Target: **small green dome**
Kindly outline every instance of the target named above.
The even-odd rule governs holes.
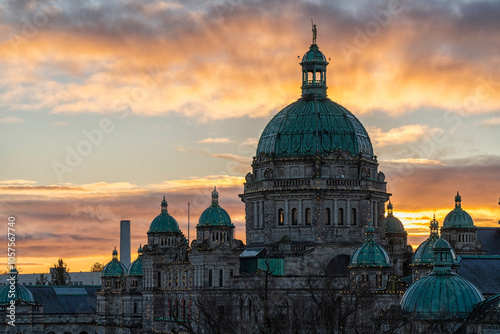
[[[230,227],[234,226],[231,221],[229,214],[219,205],[218,200],[218,193],[215,187],[212,193],[212,202],[211,206],[206,209],[200,216],[198,226],[230,226]]]
[[[309,63],[311,62],[320,63],[324,65],[327,65],[328,63],[325,56],[319,49],[318,45],[316,44],[311,44],[309,49],[304,55],[302,59],[302,63]]]
[[[445,216],[442,229],[457,228],[469,228],[474,227],[473,219],[471,217],[466,211],[461,208],[461,197],[457,191],[457,196],[455,196],[455,208]]]
[[[118,253],[115,246],[113,253],[112,251],[112,260],[107,264],[105,266],[101,275],[101,277],[119,277],[124,275],[127,271],[127,269],[125,265],[118,260]]]
[[[388,234],[395,233],[393,234],[401,233],[405,233],[405,230],[403,225],[401,221],[396,217],[394,217],[393,212],[393,206],[391,202],[390,201],[388,205],[387,204],[388,214],[385,220],[386,228],[386,233]]]
[[[168,214],[167,208],[168,204],[164,195],[161,205],[161,213],[151,222],[148,233],[151,232],[180,232],[179,226],[177,222],[173,217]]]
[[[430,224],[430,236],[423,242],[419,246],[413,255],[412,260],[412,265],[425,265],[429,266],[433,264],[434,260],[434,253],[433,249],[434,245],[439,238],[439,225],[438,221],[434,217]]]
[[[26,287],[18,283],[18,273],[16,268],[13,268],[9,274],[9,279],[12,278],[14,283],[14,290],[11,290],[10,280],[8,280],[5,286],[0,289],[0,305],[4,305],[9,304],[11,300],[17,301],[21,301],[25,302],[29,304],[35,304],[34,296]],[[16,292],[13,295],[12,292]]]
[[[142,276],[143,274],[142,258],[143,252],[142,246],[140,244],[138,251],[138,258],[130,264],[128,271],[128,275],[131,276]]]
[[[403,296],[401,302],[402,309],[406,311],[414,314],[417,318],[430,320],[437,319],[458,319],[466,318],[478,303],[484,300],[483,296],[479,291],[472,283],[456,274],[451,272],[451,267],[456,260],[456,256],[453,250],[447,241],[443,239],[440,239],[435,242],[434,249],[435,256],[434,261],[434,269],[431,274],[420,279],[412,284],[407,290]]]
[[[356,249],[351,258],[350,267],[356,267],[360,266],[365,267],[393,267],[388,254],[385,249],[374,240],[374,234],[375,230],[373,226],[369,225],[366,229],[366,240],[361,246]]]

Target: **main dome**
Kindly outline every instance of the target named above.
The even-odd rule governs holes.
[[[291,156],[325,156],[334,151],[341,149],[353,155],[360,154],[373,158],[373,148],[367,132],[359,120],[346,108],[326,98],[319,100],[310,100],[300,99],[286,107],[273,117],[264,130],[260,138],[256,155],[263,153],[280,157]]]
[[[359,120],[344,107],[326,97],[326,67],[328,63],[325,57],[316,44],[312,44],[309,50],[305,53],[300,64],[302,68],[302,98],[284,108],[273,117],[264,130],[259,141],[256,156],[262,153],[277,157],[296,156],[325,156],[336,150],[344,150],[355,156],[360,154],[366,157],[373,158],[373,148],[367,132]]]

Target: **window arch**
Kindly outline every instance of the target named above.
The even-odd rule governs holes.
[[[279,209],[278,212],[278,224],[279,226],[283,226],[284,224],[284,211],[283,209]]]
[[[357,213],[355,208],[352,208],[350,214],[350,221],[351,225],[357,225]]]
[[[311,225],[312,219],[311,209],[310,208],[306,208],[305,213],[305,225]]]
[[[339,208],[338,211],[338,225],[344,225],[344,212],[343,208]]]
[[[295,209],[292,209],[292,225],[297,225],[298,223],[298,213],[297,209],[293,208]]]
[[[331,212],[329,208],[326,208],[324,211],[324,215],[325,225],[331,225]]]

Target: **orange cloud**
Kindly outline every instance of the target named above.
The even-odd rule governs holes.
[[[473,113],[499,110],[500,74],[489,51],[498,46],[499,38],[485,33],[498,24],[488,19],[474,20],[465,3],[457,5],[463,11],[461,17],[444,4],[431,9],[408,3],[373,35],[366,31],[367,23],[377,22],[376,14],[380,8],[368,6],[364,12],[355,15],[346,10],[343,3],[318,6],[299,2],[258,2],[230,4],[217,8],[208,7],[197,11],[186,5],[165,6],[160,3],[142,4],[112,8],[116,16],[111,15],[105,20],[92,9],[81,5],[80,14],[74,18],[69,8],[61,8],[34,36],[14,45],[12,35],[0,44],[0,51],[7,74],[3,80],[5,87],[0,102],[13,110],[48,108],[54,113],[110,112],[122,105],[140,115],[154,115],[178,113],[201,120],[241,117],[266,117],[272,112],[299,97],[300,71],[295,55],[302,55],[307,49],[310,33],[303,23],[311,16],[318,17],[319,45],[327,56],[332,58],[329,68],[330,96],[358,114],[379,109],[398,116],[425,105],[454,111],[463,117]],[[10,17],[3,30],[21,31],[22,23]],[[52,72],[78,80],[58,81]],[[493,11],[476,4],[475,12],[487,13]],[[358,44],[360,33],[366,35],[369,42]],[[351,45],[357,52],[346,54],[344,45]]]

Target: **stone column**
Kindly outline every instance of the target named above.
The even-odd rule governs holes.
[[[298,220],[297,225],[302,225],[302,219],[303,215],[302,210],[303,212],[302,207],[302,199],[297,200],[299,201],[298,210]]]
[[[333,224],[334,226],[338,226],[338,205],[337,201],[338,201],[335,197],[334,202],[332,215],[333,220]]]
[[[288,199],[285,199],[284,216],[284,224],[286,225],[290,225],[289,220],[289,212]]]
[[[350,199],[347,199],[346,204],[346,226],[350,226],[351,224],[351,212],[350,203]]]

